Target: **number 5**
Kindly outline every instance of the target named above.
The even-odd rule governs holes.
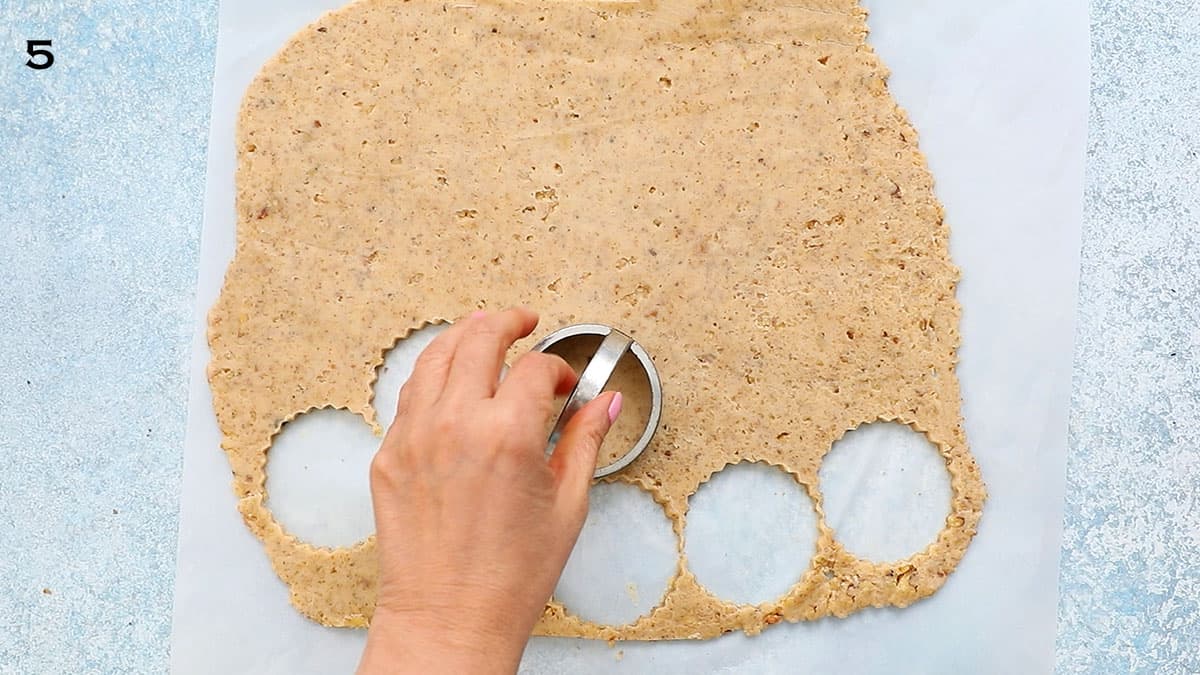
[[[52,46],[52,40],[27,40],[27,53],[31,56],[26,64],[29,68],[40,70],[50,68],[54,62],[54,56],[48,49],[38,49],[38,47],[48,47]],[[44,57],[42,61],[37,61],[37,57]]]

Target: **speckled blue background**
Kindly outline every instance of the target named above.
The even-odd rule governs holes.
[[[1060,596],[1058,662],[1061,672],[1200,673],[1200,3],[1195,0],[1094,0],[1092,4],[1092,83],[1081,276]]]
[[[163,672],[167,667],[186,391],[216,24],[216,2],[120,1],[60,3],[0,0],[0,584],[0,673]],[[1079,322],[1072,415],[1058,645],[1060,672],[1200,673],[1200,254],[1200,3],[1190,0],[1093,0],[1092,13],[1093,78]],[[25,68],[25,39],[53,38],[56,66],[43,72]]]
[[[163,673],[167,667],[190,343],[216,30],[216,2],[101,0],[64,3],[29,0],[0,0],[0,673]],[[25,67],[25,39],[53,39],[56,65],[40,72]]]

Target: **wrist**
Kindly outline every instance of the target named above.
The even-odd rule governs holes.
[[[529,632],[515,633],[513,623],[477,621],[466,612],[438,613],[418,611],[398,612],[378,607],[370,625],[367,643],[358,672],[362,675],[377,673],[417,673],[510,674],[516,672]]]

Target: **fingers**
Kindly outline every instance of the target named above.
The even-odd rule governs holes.
[[[590,402],[571,418],[549,461],[551,468],[558,478],[561,499],[566,499],[568,504],[575,504],[582,500],[585,504],[588,489],[595,470],[597,454],[604,439],[620,411],[622,402],[620,392],[603,394]]]
[[[482,313],[477,312],[469,316],[461,318],[437,336],[418,356],[412,373],[401,389],[398,404],[398,418],[403,409],[410,409],[414,407],[426,407],[436,401],[444,389],[457,346],[467,328],[468,323]]]
[[[456,346],[441,397],[452,396],[461,401],[479,400],[492,397],[496,393],[499,377],[506,353],[515,341],[530,334],[537,324],[537,314],[525,308],[517,308],[500,312],[472,316],[466,323],[466,327]]]
[[[496,391],[495,398],[523,408],[533,406],[540,410],[551,411],[555,396],[569,393],[576,383],[577,375],[563,359],[556,355],[538,352],[530,352],[523,355],[518,359]]]

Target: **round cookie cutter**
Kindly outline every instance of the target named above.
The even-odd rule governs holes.
[[[555,345],[572,338],[584,336],[599,336],[603,341],[585,367],[559,415],[548,441],[547,454],[551,452],[571,418],[582,408],[601,393],[621,360],[627,352],[635,357],[647,377],[651,398],[650,412],[644,431],[632,448],[613,463],[596,467],[593,477],[598,478],[618,472],[634,461],[648,446],[654,435],[661,419],[663,396],[659,374],[646,350],[631,337],[611,326],[600,324],[575,324],[556,330],[533,346],[534,351],[545,352]]]

